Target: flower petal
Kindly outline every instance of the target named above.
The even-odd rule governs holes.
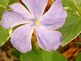
[[[48,11],[48,12],[44,14],[44,17],[43,15],[41,19],[40,19],[42,24],[47,27],[51,29],[57,29],[63,26],[64,23],[67,16],[67,12],[64,10],[61,0],[56,0],[55,2]]]
[[[30,23],[30,20],[27,19],[22,16],[21,15],[14,12],[5,11],[3,14],[1,22],[1,26],[5,27],[6,28],[11,28],[18,25],[28,23]]]
[[[38,17],[43,14],[45,8],[47,4],[48,0],[22,0],[23,3],[26,4],[26,5],[30,11],[31,13],[35,15],[35,17]]]
[[[23,53],[25,53],[29,51],[31,51],[32,48],[31,43],[31,39],[34,28],[29,24],[21,26],[15,30],[14,31],[12,34],[11,38],[11,42],[14,47],[18,50]]]
[[[36,30],[38,42],[39,46],[43,49],[50,51],[51,50],[55,50],[61,45],[62,37],[61,33],[57,31],[54,31],[46,29],[44,26],[39,26],[41,27],[37,27]]]
[[[22,4],[18,3],[15,3],[9,6],[13,11],[14,11],[24,16],[25,17],[29,18],[33,18],[33,14],[32,16],[29,12]]]

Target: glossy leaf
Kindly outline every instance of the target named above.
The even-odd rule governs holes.
[[[81,0],[73,0],[74,4],[75,4],[76,8],[81,16]]]
[[[81,7],[81,0],[73,0],[73,1],[75,4],[76,5]]]
[[[66,9],[68,13],[68,18],[67,16],[66,22],[62,28],[60,29],[62,33],[64,38],[63,37],[62,46],[64,46],[70,42],[74,39],[80,34],[81,30],[81,18],[78,11],[77,10],[75,5],[73,1],[74,0],[63,0],[63,5],[64,3],[65,9]]]
[[[19,2],[21,0],[10,0],[9,5],[15,3],[15,2]]]
[[[79,36],[81,39],[81,34]]]
[[[17,58],[20,58],[20,52],[15,49],[12,49],[11,54],[13,56]]]
[[[4,11],[4,8],[1,7],[0,10],[0,19],[1,19],[3,11]]]
[[[25,54],[21,54],[20,59],[21,57],[21,61],[63,61],[61,60],[66,61],[68,60],[61,54],[57,52],[49,52],[42,50],[32,50],[32,51]]]
[[[0,7],[7,8],[8,4],[10,0],[0,0]]]
[[[7,9],[8,4],[10,0],[0,0],[0,20],[2,16],[2,12],[3,13],[5,9]]]
[[[2,27],[0,27],[0,46],[3,46],[8,40],[10,36],[9,32],[10,31]]]

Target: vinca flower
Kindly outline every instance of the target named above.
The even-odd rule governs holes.
[[[5,27],[7,29],[12,28],[18,26],[12,33],[11,38],[11,43],[15,49],[16,48],[19,51],[23,53],[24,53],[28,52],[32,50],[32,46],[31,42],[32,42],[31,40],[33,32],[36,31],[37,42],[38,42],[39,47],[45,50],[50,51],[56,50],[61,44],[62,42],[62,34],[58,31],[57,30],[64,25],[65,20],[67,16],[67,12],[65,11],[63,6],[61,0],[56,0],[51,6],[48,11],[44,13],[46,7],[48,2],[48,0],[22,0],[22,1],[24,4],[23,6],[21,3],[18,2],[11,5],[8,7],[12,9],[11,11],[5,10],[3,14],[1,22],[1,26]],[[25,8],[24,5],[27,6]]]

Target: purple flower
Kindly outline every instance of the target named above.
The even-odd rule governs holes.
[[[62,4],[61,0],[56,0],[52,5],[50,9],[45,13],[44,12],[45,8],[47,4],[48,0],[23,0],[21,1],[25,4],[28,9],[28,11],[21,3],[17,3],[19,2],[13,4],[9,6],[12,10],[13,11],[9,11],[5,10],[5,13],[4,11],[1,23],[2,26],[8,29],[8,28],[12,28],[19,25],[22,25],[20,26],[14,30],[11,36],[11,42],[14,47],[18,50],[23,53],[30,51],[31,51],[32,47],[31,42],[32,35],[34,30],[36,31],[36,35],[38,42],[38,43],[40,47],[41,48],[48,51],[55,50],[60,46],[62,39],[62,34],[58,31],[56,30],[61,27],[62,27],[64,23],[67,16],[67,12],[64,9],[62,5]]]

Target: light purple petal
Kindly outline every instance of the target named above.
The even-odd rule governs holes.
[[[14,12],[5,11],[3,14],[1,22],[1,26],[2,26],[6,28],[11,28],[18,25],[27,23],[31,23],[29,22],[31,21],[25,18],[21,15]]]
[[[44,14],[44,17],[43,15],[41,19],[40,19],[42,24],[47,27],[51,29],[57,29],[63,26],[64,23],[67,16],[67,12],[65,11],[63,6],[61,0],[56,0],[48,11],[48,12]]]
[[[47,4],[48,0],[22,0],[23,3],[26,4],[26,5],[32,14],[33,13],[35,16],[36,17],[38,17],[43,14],[45,8]]]
[[[32,16],[29,12],[22,4],[18,3],[15,3],[9,6],[13,11],[15,11],[17,13],[21,14],[22,15],[27,18],[33,18],[33,14]]]
[[[18,50],[23,53],[25,53],[29,51],[31,51],[32,48],[31,43],[31,39],[34,28],[29,24],[21,26],[15,30],[14,31],[12,34],[11,38],[11,42],[13,46],[14,47]]]
[[[36,30],[38,42],[39,46],[43,49],[44,49],[48,51],[55,50],[61,45],[62,37],[61,33],[57,31],[55,31],[49,30],[42,26],[38,27],[37,26]]]

